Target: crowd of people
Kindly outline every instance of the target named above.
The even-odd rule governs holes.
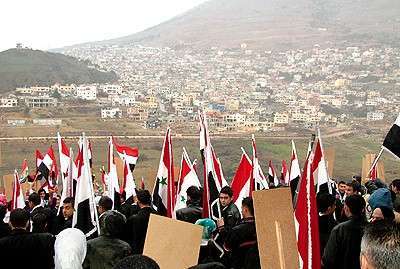
[[[9,268],[84,268],[108,269],[137,268],[160,268],[153,259],[143,255],[143,252],[150,214],[158,214],[152,205],[152,196],[148,190],[137,190],[133,200],[127,199],[122,194],[117,204],[109,197],[104,195],[96,198],[100,228],[100,232],[87,236],[73,226],[73,218],[76,211],[73,197],[67,197],[62,202],[57,194],[41,190],[30,193],[26,200],[26,208],[9,211],[10,205],[4,195],[0,196],[0,252]],[[319,216],[319,233],[322,268],[365,269],[394,269],[400,267],[400,179],[396,179],[388,186],[380,180],[374,180],[362,185],[359,177],[349,182],[340,181],[336,185],[336,194],[318,193],[316,198]],[[187,207],[176,211],[176,219],[203,226],[203,234],[198,264],[191,268],[247,268],[257,269],[260,265],[253,202],[251,197],[243,198],[240,211],[233,201],[234,194],[229,186],[222,187],[219,194],[219,201],[222,217],[216,220],[202,218],[202,189],[191,185],[187,190]]]

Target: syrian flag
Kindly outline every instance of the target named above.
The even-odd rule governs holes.
[[[20,181],[17,170],[15,170],[14,173],[14,177],[12,193],[11,210],[13,210],[19,208],[23,209],[25,206],[25,201],[24,196],[20,183]]]
[[[268,174],[269,184],[274,186],[275,188],[279,186],[279,181],[275,171],[275,169],[273,165],[272,160],[269,161],[269,165]]]
[[[175,211],[176,211],[187,206],[186,201],[187,203],[187,189],[192,186],[196,186],[196,187],[200,188],[201,186],[200,182],[194,169],[189,157],[185,148],[183,148],[183,150],[181,162],[181,167],[179,177],[177,195],[175,207]]]
[[[92,178],[89,159],[88,152],[87,139],[83,133],[82,142],[82,146],[77,157],[78,163],[78,177],[76,190],[75,203],[74,207],[76,211],[73,215],[72,227],[79,229],[85,234],[87,238],[97,231],[99,235],[100,233],[97,210],[94,199],[94,194],[92,182]]]
[[[131,199],[133,203],[133,197],[136,196],[136,187],[132,172],[129,166],[126,155],[124,155],[124,176],[123,185],[121,188],[120,194],[121,192],[122,194],[124,190],[126,194],[126,200]]]
[[[281,184],[284,186],[288,186],[289,184],[289,174],[286,162],[285,160],[282,160],[281,177]]]
[[[250,187],[250,195],[253,190],[256,190],[269,189],[268,182],[265,177],[263,173],[260,165],[258,160],[255,139],[254,135],[252,135],[252,149],[253,153],[252,170],[252,181]]]
[[[115,163],[113,151],[114,151],[114,147],[111,136],[109,142],[108,163],[108,171],[106,183],[107,183],[107,190],[108,196],[112,199],[113,203],[113,209],[115,208],[119,209],[120,203],[120,198],[119,200],[120,194],[120,190],[118,177],[116,164]]]
[[[290,179],[289,185],[290,185],[292,196],[293,201],[295,201],[296,197],[296,192],[300,178],[301,173],[295,145],[294,141],[292,139],[292,151],[290,167],[289,179]]]
[[[122,145],[118,144],[115,138],[113,138],[113,143],[116,151],[121,159],[122,161],[125,158],[129,166],[131,171],[133,171],[135,167],[139,155],[139,151],[138,148],[134,147],[129,147],[125,145]]]
[[[161,154],[159,167],[158,169],[157,176],[153,191],[153,205],[160,215],[169,217],[170,218],[175,218],[174,210],[175,204],[175,197],[174,174],[174,170],[171,137],[171,132],[168,127],[166,134]]]
[[[320,244],[319,237],[318,216],[316,202],[316,196],[314,188],[314,183],[313,174],[311,170],[311,159],[313,158],[309,156],[306,161],[302,176],[299,185],[296,208],[294,213],[295,217],[295,223],[299,256],[300,264],[299,269],[321,269]]]
[[[243,153],[242,154],[241,159],[235,174],[231,183],[231,187],[233,192],[233,201],[241,212],[242,200],[245,198],[251,196],[251,191],[252,191],[250,186],[252,181],[252,173],[253,167],[252,163],[250,159],[247,155],[243,148],[242,149]]]
[[[203,172],[204,179],[203,206],[203,218],[211,218],[215,221],[221,217],[221,213],[219,201],[219,193],[221,189],[221,185],[218,179],[214,164],[214,159],[208,130],[208,126],[205,113],[199,112],[200,128],[200,150],[203,162],[204,167]]]
[[[69,151],[69,161],[66,175],[63,177],[62,181],[63,185],[61,197],[61,203],[65,198],[70,197],[74,197],[74,184],[75,180],[74,179],[74,175],[78,173],[74,171],[77,169],[75,164],[73,160],[73,152],[71,148]],[[59,215],[61,207],[61,205],[58,209],[57,215]],[[79,158],[79,153],[78,156]]]
[[[324,192],[332,194],[332,189],[330,184],[329,183],[330,181],[329,176],[327,170],[326,163],[324,158],[324,154],[320,135],[319,134],[314,145],[313,157],[311,165],[311,171],[313,174],[313,178],[315,178],[317,182],[317,193],[322,192]]]
[[[221,163],[219,158],[217,158],[216,154],[211,144],[212,155],[213,159],[213,163],[218,181],[221,188],[225,186],[228,186],[228,184],[225,178],[224,177]]]
[[[395,122],[387,134],[382,145],[384,149],[393,154],[395,157],[400,158],[400,113]]]
[[[55,162],[55,158],[54,153],[52,146],[51,145],[38,167],[38,171],[39,171],[42,178],[49,182],[49,186],[53,186],[53,182],[52,181],[56,176],[57,170],[57,166]]]
[[[28,164],[26,159],[25,158],[22,164],[22,169],[21,173],[20,180],[21,183],[25,183],[27,180],[29,176],[29,171]]]
[[[60,161],[60,165],[61,175],[63,179],[68,174],[68,170],[70,162],[70,153],[69,149],[65,143],[64,139],[60,136],[60,133],[58,133],[58,145]]]

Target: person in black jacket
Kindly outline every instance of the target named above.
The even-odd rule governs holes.
[[[130,216],[135,215],[137,214],[140,208],[139,207],[135,202],[135,200],[133,196],[132,196],[127,199],[126,198],[126,193],[127,192],[123,191],[120,198],[121,200],[121,205],[119,211],[121,213],[128,219]]]
[[[7,212],[7,206],[5,205],[0,204],[0,239],[6,236],[10,235],[11,230],[8,224],[3,221],[4,218]]]
[[[345,214],[350,219],[334,227],[325,248],[322,260],[322,268],[328,269],[332,268],[351,269],[355,269],[360,268],[360,246],[364,228],[367,223],[365,215],[365,208],[366,204],[364,198],[357,194],[351,195],[346,198],[344,208]]]
[[[186,208],[182,208],[176,211],[176,219],[195,224],[194,223],[202,217],[202,208],[200,204],[201,196],[202,195],[198,187],[194,186],[192,186],[187,189],[186,194],[187,192],[187,203],[186,201],[187,206]]]
[[[256,228],[255,224],[254,213],[253,201],[251,197],[247,197],[242,200],[242,213],[243,217],[239,223],[235,226],[226,234],[223,246],[226,251],[231,254],[227,265],[229,269],[230,268],[240,269],[245,268],[253,269],[260,268],[260,264],[258,251],[257,240]]]
[[[333,214],[334,214],[336,206],[336,200],[334,196],[328,193],[319,193],[317,196],[317,204],[319,215],[318,220],[319,218],[319,228],[320,246],[321,256],[323,255],[324,249],[331,233],[332,229],[338,224],[334,218]]]
[[[28,198],[28,204],[29,206],[31,219],[32,219],[34,215],[42,211],[43,211],[44,208],[41,205],[41,199],[39,195],[40,194],[33,192],[35,193],[31,193]]]
[[[222,244],[224,240],[224,236],[240,221],[241,217],[240,213],[237,207],[233,202],[233,190],[228,186],[226,186],[221,189],[219,196],[219,200],[221,209],[221,218],[217,220],[217,225],[218,229],[217,230],[219,234],[216,240],[217,243]]]
[[[25,209],[15,209],[10,214],[10,222],[12,230],[11,235],[5,237],[0,240],[0,249],[1,257],[6,257],[11,268],[42,268],[40,269],[54,268],[54,236],[48,233],[31,233],[28,231],[30,215]]]
[[[127,220],[125,232],[125,239],[130,245],[132,249],[133,254],[142,254],[149,220],[150,214],[154,214],[158,213],[151,207],[151,195],[148,190],[137,190],[137,202],[140,209],[137,215],[133,215]]]

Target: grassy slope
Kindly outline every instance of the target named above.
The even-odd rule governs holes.
[[[102,83],[117,80],[116,74],[112,72],[102,72],[92,68],[87,67],[91,63],[80,61],[75,58],[56,53],[52,53],[35,50],[23,49],[25,50],[10,49],[0,53],[0,92],[13,90],[17,87],[41,85],[42,86],[48,86],[56,83],[60,83],[64,84],[97,82]]]

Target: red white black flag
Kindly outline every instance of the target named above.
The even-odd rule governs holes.
[[[88,237],[97,231],[100,235],[100,231],[97,211],[94,199],[94,193],[93,188],[91,171],[88,152],[88,142],[84,134],[81,140],[81,147],[77,159],[78,166],[77,169],[77,175],[78,177],[76,190],[75,203],[74,207],[76,211],[73,216],[72,227],[80,229],[84,234]]]
[[[200,188],[201,186],[200,182],[195,171],[188,155],[184,147],[182,155],[180,172],[179,177],[177,193],[176,199],[175,210],[176,211],[187,206],[186,201],[187,203],[187,191],[189,187],[194,186]]]
[[[258,159],[256,146],[255,139],[254,135],[252,135],[252,149],[253,153],[252,166],[252,181],[250,187],[250,193],[254,190],[256,190],[269,189],[268,182],[263,173]]]
[[[134,147],[130,147],[125,145],[118,144],[115,138],[113,138],[113,143],[116,151],[121,159],[123,160],[125,159],[129,166],[131,171],[133,171],[137,161],[139,155],[139,151],[138,148]]]
[[[314,183],[313,174],[311,170],[312,156],[309,156],[306,161],[302,176],[299,183],[297,202],[294,213],[295,217],[295,221],[297,240],[298,249],[300,261],[299,269],[317,269],[321,268],[320,245],[319,237],[318,216],[316,202],[316,195],[314,189]]]
[[[218,178],[214,162],[213,152],[210,140],[207,121],[205,113],[199,112],[200,128],[200,150],[203,162],[204,168],[204,177],[203,208],[203,218],[211,218],[215,220],[221,218],[221,211],[219,205],[219,192],[221,189],[221,184]]]
[[[290,180],[289,183],[291,189],[292,197],[293,201],[295,201],[297,186],[298,188],[298,183],[300,179],[301,173],[295,145],[294,141],[292,139],[292,150],[290,167],[289,180]]]
[[[400,113],[395,122],[387,134],[382,145],[384,149],[388,151],[394,155],[395,157],[400,158]]]
[[[18,209],[16,208],[21,208],[21,209],[25,207],[25,201],[23,192],[20,184],[20,180],[18,174],[18,173],[15,169],[14,173],[14,177],[12,193],[11,210]]]
[[[174,171],[173,156],[171,138],[171,132],[168,127],[165,137],[160,159],[160,162],[154,187],[153,192],[153,205],[154,207],[160,215],[165,216],[172,218],[175,218],[174,210],[175,204],[175,196],[174,175]]]
[[[251,196],[251,191],[252,191],[250,186],[252,181],[252,171],[253,167],[252,163],[250,159],[247,155],[243,148],[242,149],[243,153],[242,154],[241,159],[231,183],[231,187],[233,192],[233,200],[235,204],[240,210],[242,205],[242,200],[247,197]]]

